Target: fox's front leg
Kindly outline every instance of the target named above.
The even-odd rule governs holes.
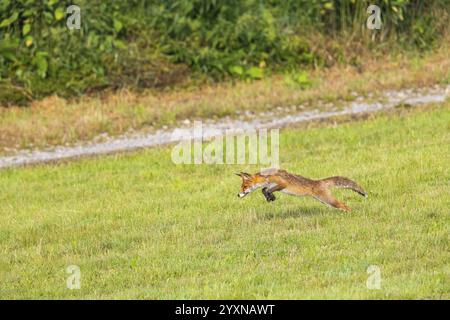
[[[268,202],[275,201],[276,199],[276,197],[272,194],[274,193],[269,192],[267,187],[264,187],[262,190],[262,192],[265,197],[267,201]]]
[[[276,184],[275,186],[268,188],[269,187],[264,187],[262,190],[262,191],[268,202],[275,201],[276,199],[276,198],[273,193],[273,192],[282,190],[286,187],[285,186]]]

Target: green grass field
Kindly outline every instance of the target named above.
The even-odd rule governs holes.
[[[258,171],[258,166],[220,165],[174,165],[171,160],[169,147],[58,164],[4,170],[0,171],[0,298],[102,298],[147,298],[151,299],[180,298],[272,298],[276,299],[295,298],[450,298],[449,204],[450,103],[443,105],[376,116],[366,120],[336,125],[322,125],[307,129],[286,129],[281,131],[280,140],[281,167],[313,179],[342,174],[358,181],[369,193],[367,200],[348,190],[337,190],[335,194],[354,210],[350,213],[335,210],[309,198],[297,198],[277,193],[278,201],[268,204],[259,191],[241,200],[236,197],[241,180],[232,173],[243,170]],[[67,265],[78,265],[81,270],[81,290],[66,289]],[[381,290],[371,290],[366,287],[367,269],[372,264],[381,269]]]

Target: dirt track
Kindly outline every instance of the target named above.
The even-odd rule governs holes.
[[[223,135],[226,130],[238,132],[242,130],[251,130],[263,128],[280,128],[292,124],[338,116],[374,112],[391,108],[401,104],[412,106],[417,106],[429,103],[437,103],[442,102],[450,95],[450,86],[445,87],[436,87],[418,90],[407,90],[384,92],[378,102],[369,102],[359,99],[340,108],[334,106],[328,107],[323,111],[315,110],[289,114],[281,114],[277,116],[258,115],[249,120],[222,119],[217,121],[207,120],[203,121],[202,125],[203,139],[216,135],[219,130]],[[187,124],[181,127],[155,131],[154,133],[126,135],[108,138],[103,142],[97,142],[81,143],[74,146],[60,146],[44,150],[20,151],[15,155],[0,157],[0,168],[60,160],[70,158],[114,153],[166,144],[182,140],[187,130],[191,130],[191,126]]]

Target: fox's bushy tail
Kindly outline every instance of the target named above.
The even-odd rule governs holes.
[[[367,197],[367,193],[355,182],[347,178],[339,176],[335,176],[333,177],[326,178],[322,180],[321,181],[325,183],[327,187],[332,187],[345,188],[350,189],[356,192],[365,197]]]

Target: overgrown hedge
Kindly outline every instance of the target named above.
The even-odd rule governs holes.
[[[63,0],[0,0],[0,104],[18,103],[56,93],[65,97],[102,89],[123,87],[142,88],[172,85],[190,75],[203,74],[214,79],[221,79],[225,77],[252,78],[263,78],[265,70],[284,68],[296,68],[300,65],[321,62],[322,58],[310,49],[311,35],[320,33],[327,37],[346,35],[359,39],[375,34],[375,41],[398,40],[402,45],[426,48],[442,34],[443,28],[447,28],[450,0],[392,0],[377,1],[382,10],[383,28],[379,31],[368,31],[365,26],[369,1],[351,0],[162,0],[138,0],[120,1],[86,0],[73,1]],[[69,30],[66,25],[67,14],[66,9],[71,3],[81,7],[81,30]]]

